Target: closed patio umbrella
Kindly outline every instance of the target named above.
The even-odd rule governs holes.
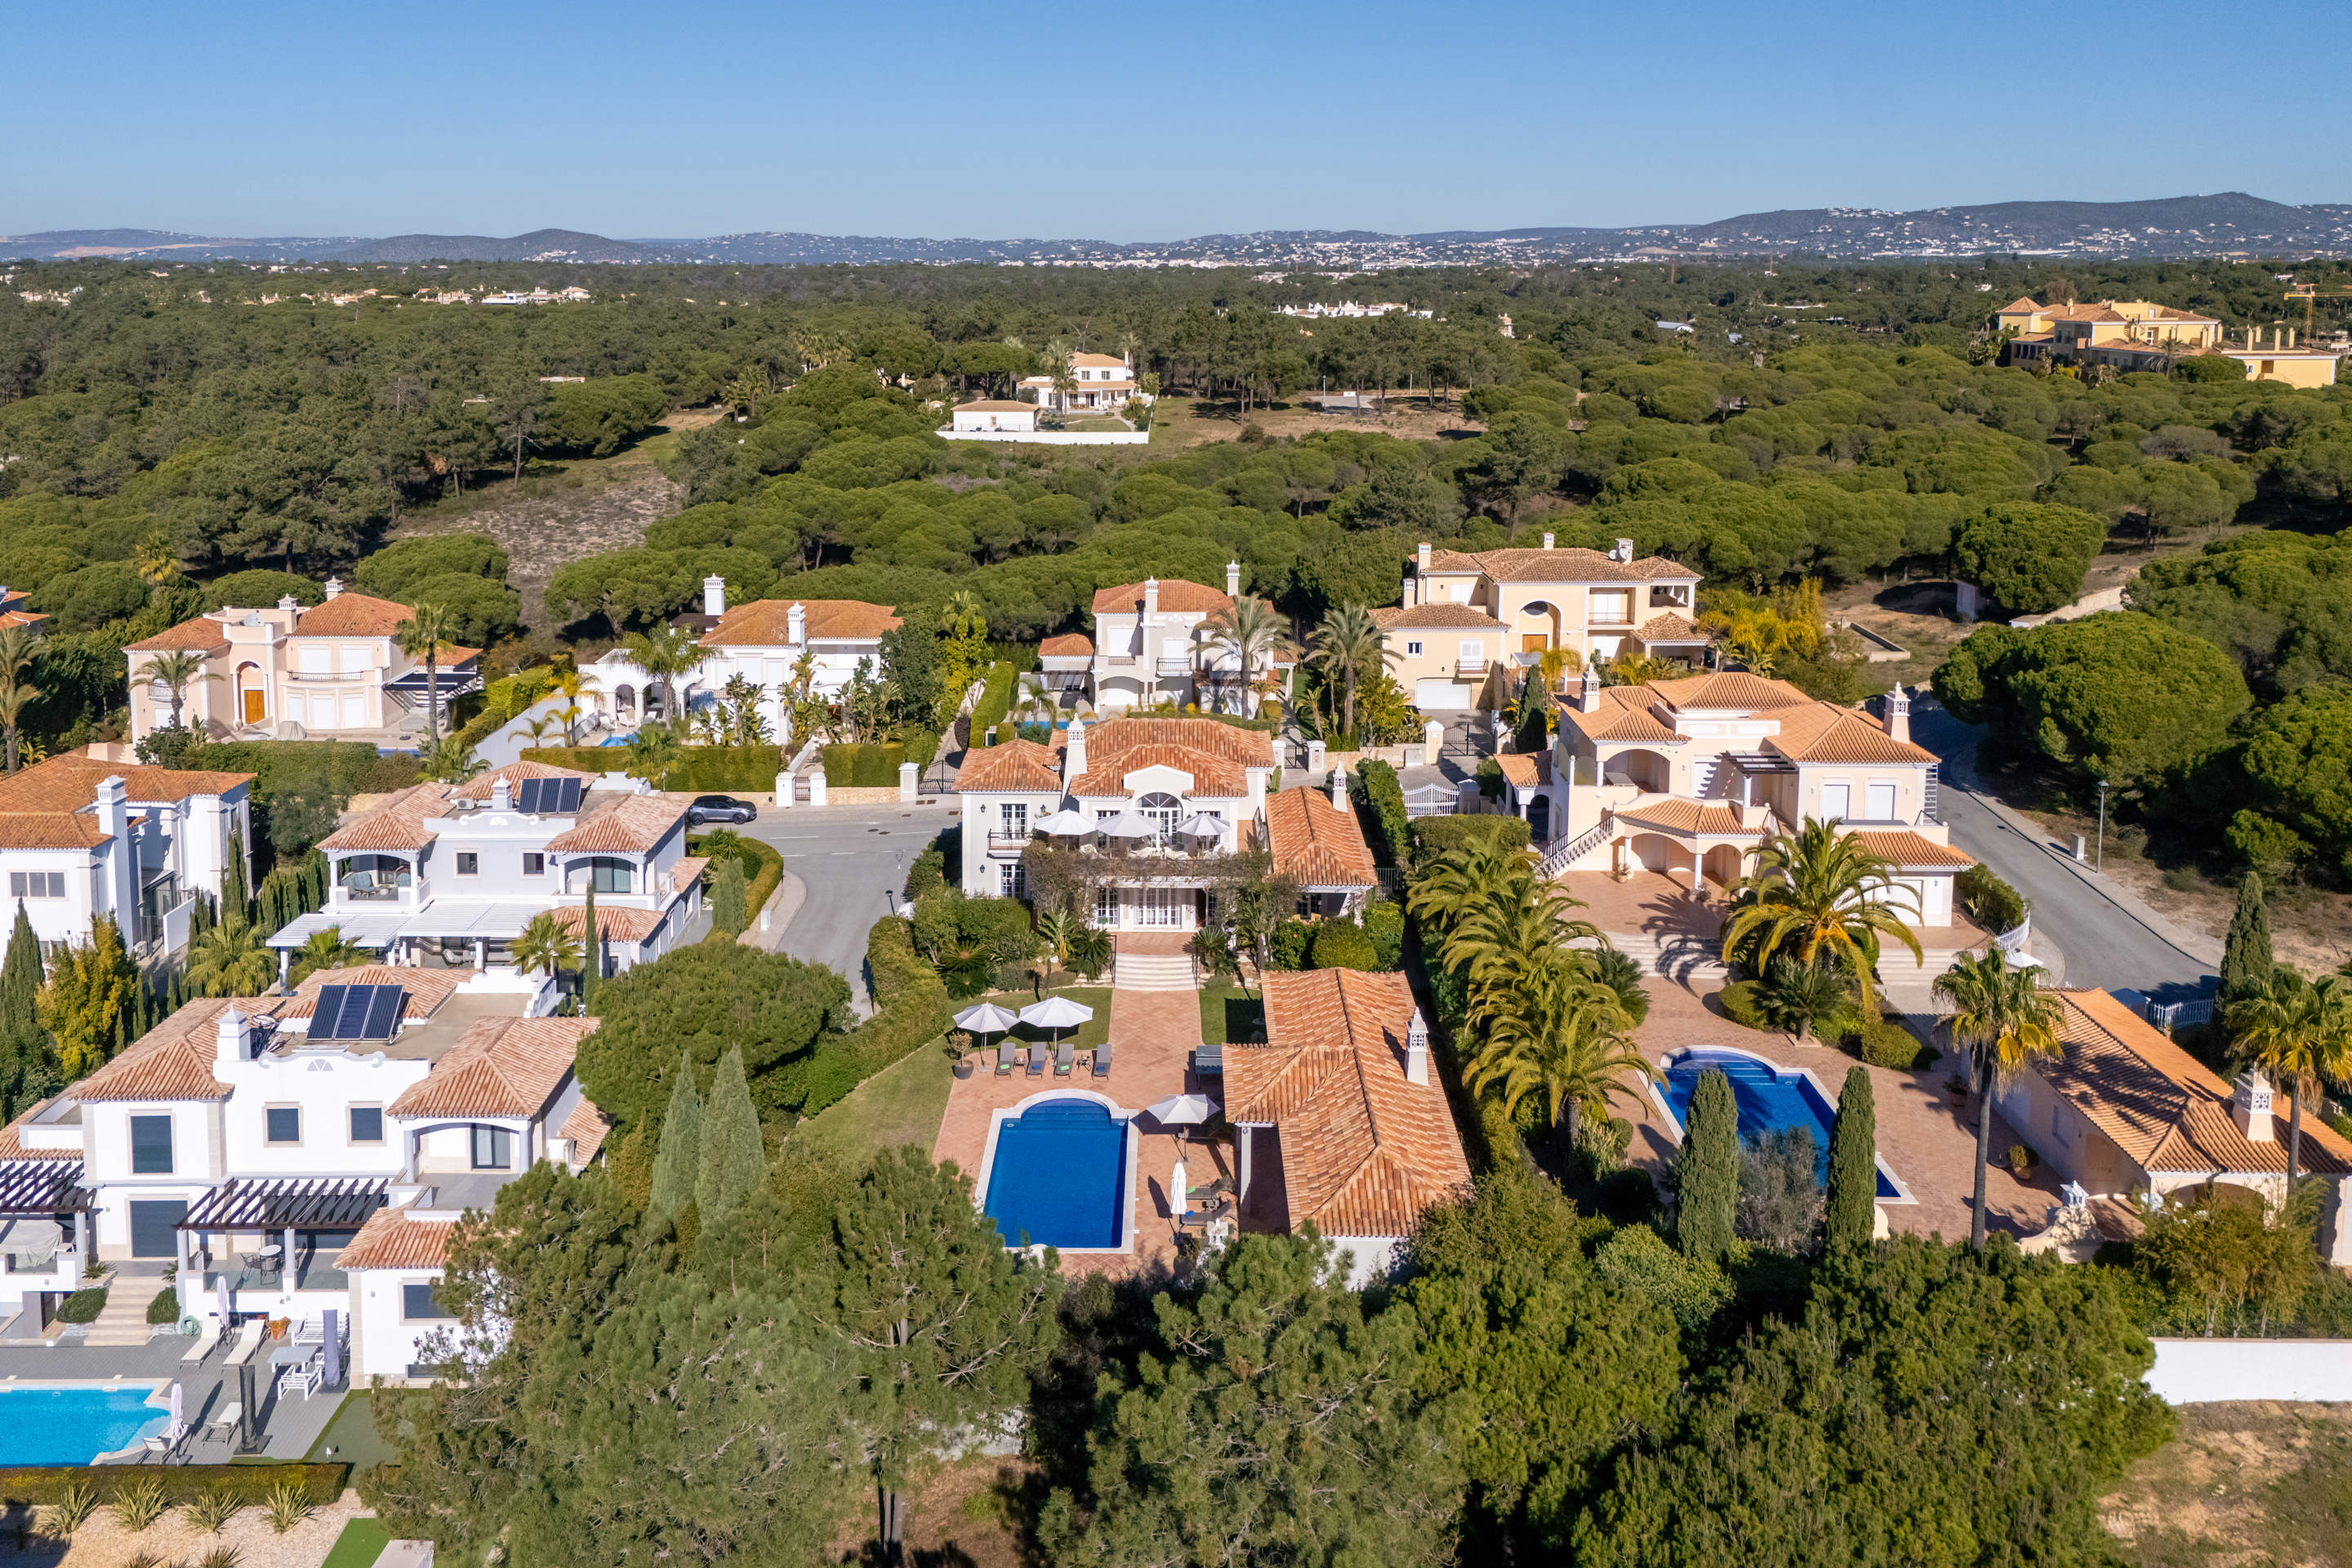
[[[1205,1121],[1220,1110],[1219,1103],[1203,1095],[1181,1093],[1167,1098],[1147,1108],[1148,1113],[1163,1125],[1192,1125]]]
[[[224,1335],[227,1333],[232,1326],[231,1293],[226,1272],[225,1268],[216,1277],[216,1295],[217,1306]]]
[[[184,1410],[184,1399],[183,1384],[175,1380],[170,1384],[167,1394],[168,1423],[166,1436],[168,1441],[175,1443],[185,1435]]]
[[[1171,1209],[1175,1217],[1181,1222],[1188,1211],[1189,1201],[1187,1173],[1184,1161],[1180,1157],[1175,1163],[1170,1180],[1170,1194]]]
[[[1094,820],[1085,813],[1073,809],[1063,809],[1041,818],[1033,825],[1034,830],[1051,835],[1070,836],[1094,831]]]

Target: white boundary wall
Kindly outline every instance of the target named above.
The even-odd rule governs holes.
[[[2352,1402],[2352,1340],[2171,1339],[2155,1339],[2155,1362],[2145,1382],[2169,1405],[2252,1400],[2299,1402]]]
[[[1148,445],[1150,438],[1149,431],[1092,432],[1050,431],[990,431],[939,430],[934,433],[948,440],[1001,442],[1077,446],[1095,445]]]

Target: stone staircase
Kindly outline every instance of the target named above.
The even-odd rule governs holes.
[[[1112,975],[1114,989],[1145,991],[1185,991],[1198,988],[1193,961],[1188,953],[1156,953],[1121,951],[1115,954]]]
[[[1717,944],[1686,934],[1674,934],[1662,938],[1651,932],[1607,932],[1609,944],[1633,960],[1644,973],[1679,981],[1724,981],[1729,973],[1720,959]]]
[[[89,1347],[144,1345],[149,1340],[150,1330],[146,1318],[147,1307],[166,1282],[153,1276],[117,1276],[109,1288],[108,1301],[99,1316],[89,1326],[82,1343]]]

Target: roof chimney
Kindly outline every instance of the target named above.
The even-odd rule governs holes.
[[[1405,1073],[1408,1083],[1426,1086],[1429,1081],[1429,1039],[1426,1023],[1417,1005],[1406,1029],[1406,1059]]]
[[[1074,716],[1066,729],[1064,776],[1066,787],[1073,784],[1087,770],[1086,728],[1084,721]]]
[[[1612,559],[1627,563],[1633,562],[1634,554],[1634,542],[1629,538],[1618,538],[1613,541]]]
[[[1157,615],[1159,607],[1159,585],[1155,577],[1147,578],[1144,587],[1143,613],[1147,623]]]
[[[1225,592],[1229,597],[1238,597],[1241,593],[1241,569],[1237,560],[1229,560],[1225,572]]]
[[[1336,763],[1331,768],[1329,781],[1329,797],[1332,807],[1336,810],[1345,809],[1345,775],[1343,767]]]
[[[1582,674],[1579,695],[1579,710],[1588,713],[1597,711],[1600,706],[1601,683],[1596,669],[1589,662]]]
[[[1885,699],[1885,727],[1887,734],[1895,741],[1907,743],[1911,741],[1909,721],[1910,700],[1899,682],[1890,688]]]
[[[343,590],[342,581],[338,577],[331,577],[324,583],[324,598],[330,601],[338,596]]]
[[[2237,1079],[2231,1104],[2231,1120],[2250,1142],[2268,1143],[2275,1141],[2273,1086],[2258,1068],[2249,1068]]]
[[[1417,571],[1422,574],[1428,574],[1432,569],[1432,558],[1433,547],[1429,542],[1423,541],[1417,545]]]
[[[233,1002],[216,1019],[216,1062],[226,1065],[243,1062],[248,1059],[247,1043],[250,1020]]]
[[[280,612],[299,614],[299,601],[291,595],[282,596],[278,602],[277,607]],[[5,590],[0,588],[0,597],[5,597]]]
[[[100,832],[110,838],[122,835],[127,823],[126,789],[124,779],[118,775],[110,775],[100,782],[95,792],[96,816]]]
[[[798,647],[805,644],[805,611],[803,604],[797,601],[789,605],[788,614],[787,641],[789,645]]]
[[[495,812],[504,812],[511,809],[511,796],[509,779],[503,775],[493,781],[489,801],[490,809]]]
[[[1547,531],[1542,536],[1542,548],[1547,551],[1554,550],[1555,546],[1555,533]]]
[[[712,617],[723,617],[726,613],[726,591],[724,578],[714,574],[703,579],[703,614]]]

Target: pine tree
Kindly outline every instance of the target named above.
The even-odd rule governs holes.
[[[580,1010],[584,1016],[592,1011],[597,982],[601,979],[604,952],[595,904],[593,876],[586,891],[582,928],[583,952],[580,991]]]
[[[730,1047],[719,1065],[702,1121],[695,1197],[704,1225],[716,1221],[758,1186],[765,1173],[765,1151],[757,1115],[750,1097],[740,1047]]]
[[[1832,1250],[1867,1244],[1874,1237],[1875,1226],[1874,1096],[1867,1068],[1858,1065],[1848,1069],[1832,1129],[1826,1205],[1827,1246]]]
[[[0,1037],[13,1038],[29,1035],[37,1029],[36,1012],[37,997],[43,982],[43,969],[38,942],[21,899],[4,960],[0,962]]]
[[[677,1079],[660,1131],[654,1165],[648,1212],[655,1219],[675,1217],[693,1200],[701,1162],[702,1103],[696,1090],[690,1057],[682,1057]]]
[[[2257,874],[2250,870],[2242,881],[2235,911],[2228,930],[2220,976],[2219,1000],[2225,1009],[2267,989],[2275,966],[2262,881]]]
[[[714,927],[730,935],[741,932],[748,924],[748,886],[740,859],[733,855],[722,856],[713,874],[710,900]]]
[[[1675,1162],[1675,1184],[1678,1198],[1677,1238],[1684,1254],[1704,1261],[1720,1262],[1732,1249],[1738,1188],[1739,1155],[1737,1108],[1728,1079],[1719,1069],[1700,1075],[1690,1101],[1682,1146]]]

